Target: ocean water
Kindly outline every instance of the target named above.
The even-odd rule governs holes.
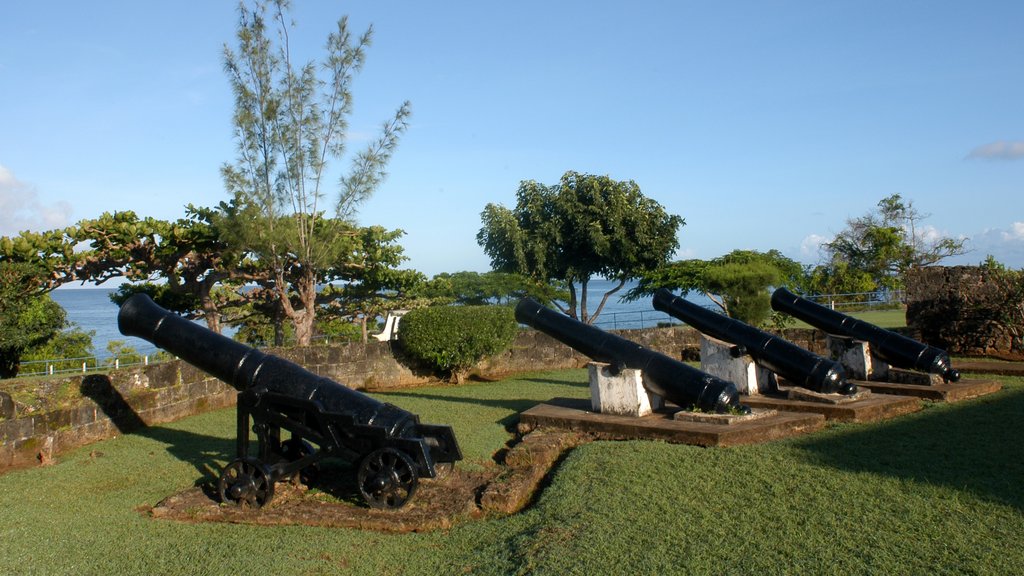
[[[117,328],[118,306],[109,299],[115,289],[99,288],[64,288],[53,291],[50,296],[67,311],[68,320],[84,331],[93,332],[93,354],[102,360],[110,356],[106,346],[110,341],[119,340],[132,347],[141,354],[154,354],[158,349],[146,340],[122,335]],[[619,297],[631,288],[633,284],[627,284],[620,292],[612,295],[595,324],[605,330],[652,327],[665,322],[677,323],[665,314],[654,310],[649,299],[632,302],[622,302]],[[595,310],[605,292],[613,287],[615,283],[605,280],[594,280],[588,287],[588,302],[591,312]],[[702,297],[690,298],[703,306],[709,302]]]
[[[110,341],[119,340],[132,347],[141,354],[153,354],[158,350],[154,345],[142,339],[122,335],[117,328],[117,315],[120,308],[110,300],[110,296],[117,289],[99,288],[63,288],[51,292],[51,298],[65,309],[69,323],[87,332],[92,332],[93,349],[92,354],[102,360],[110,356],[106,346]]]

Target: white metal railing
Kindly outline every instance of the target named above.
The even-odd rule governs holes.
[[[20,362],[19,367],[18,377],[71,374],[134,366],[148,365],[152,359],[148,354],[140,357],[135,355],[120,357],[87,357],[24,361]]]

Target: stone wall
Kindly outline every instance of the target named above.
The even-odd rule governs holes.
[[[907,300],[907,325],[925,342],[956,354],[970,356],[987,356],[1010,360],[1024,360],[1024,278],[1020,273],[975,266],[958,266],[954,267],[928,267],[909,271],[905,276]]]
[[[144,427],[173,421],[190,415],[234,405],[236,390],[182,361],[174,360],[144,367],[126,368],[103,374],[49,378],[0,380],[0,470],[50,462],[58,453]],[[300,364],[308,370],[358,390],[382,390],[436,383],[439,377],[405,357],[397,344],[372,342],[268,351]],[[480,379],[498,379],[529,371],[584,367],[589,359],[550,337],[533,330],[522,330],[509,351],[483,361],[472,372]],[[699,356],[699,333],[686,327],[620,331],[621,336],[672,357],[696,361]],[[805,330],[786,332],[786,338],[822,353],[824,340],[819,333]]]

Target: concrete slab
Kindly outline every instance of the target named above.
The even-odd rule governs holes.
[[[901,383],[853,380],[860,387],[866,388],[877,394],[905,396],[944,402],[955,402],[989,394],[999,391],[1003,385],[999,382],[994,380],[962,380],[958,382],[927,384]]]
[[[824,427],[825,418],[821,414],[783,412],[726,425],[715,423],[674,420],[672,411],[664,410],[639,418],[596,413],[589,410],[589,400],[583,399],[555,398],[546,403],[540,404],[520,413],[520,432],[525,433],[534,429],[545,427],[583,432],[607,439],[649,439],[709,447],[713,446],[722,447],[759,443],[815,431]]]
[[[859,400],[833,404],[813,401],[791,399],[772,395],[753,395],[740,397],[740,403],[755,408],[769,408],[781,411],[819,414],[832,421],[849,422],[867,422],[886,419],[918,411],[922,408],[920,398],[903,396],[871,394]]]

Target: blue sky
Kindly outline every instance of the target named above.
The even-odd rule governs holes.
[[[353,29],[375,28],[374,45],[354,86],[355,110],[350,129],[353,148],[370,138],[404,100],[412,102],[412,123],[389,167],[390,177],[360,211],[360,223],[403,229],[408,266],[429,274],[490,268],[475,239],[483,207],[490,201],[512,206],[521,179],[554,184],[567,169],[637,181],[643,192],[686,220],[676,258],[712,258],[736,249],[778,250],[805,263],[817,263],[816,245],[843,229],[847,219],[865,214],[881,199],[896,192],[914,203],[936,234],[967,238],[972,253],[947,263],[978,263],[988,254],[1015,268],[1024,267],[1024,19],[1024,2],[807,1],[715,2],[634,0],[629,2],[378,2],[296,2],[292,37],[299,60],[315,59],[338,17],[348,13]],[[231,123],[233,100],[222,67],[222,46],[232,42],[238,13],[234,1],[166,2],[111,1],[107,2],[10,2],[0,9],[0,235],[56,228],[109,211],[133,209],[141,215],[176,220],[187,203],[210,206],[226,198],[218,168],[235,157]],[[340,175],[347,159],[333,164]]]

